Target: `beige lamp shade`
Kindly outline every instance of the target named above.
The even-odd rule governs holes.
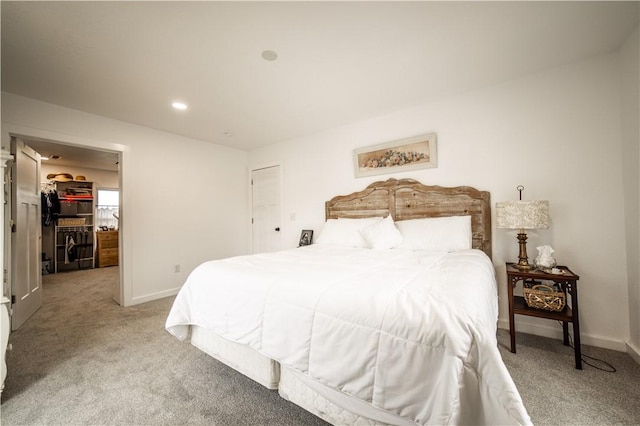
[[[509,201],[496,203],[497,227],[511,229],[545,229],[549,228],[550,221],[549,208],[549,202],[546,200],[538,200],[536,201]]]

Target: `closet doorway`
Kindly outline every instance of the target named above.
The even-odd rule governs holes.
[[[69,279],[74,279],[73,274],[80,270],[95,269],[97,274],[103,272],[113,277],[112,298],[121,305],[122,283],[120,270],[114,274],[114,268],[119,269],[119,220],[113,216],[114,208],[119,208],[122,178],[120,170],[121,152],[104,150],[21,136],[23,141],[41,155],[41,167],[40,182],[43,192],[43,203],[47,202],[44,194],[59,189],[65,192],[58,194],[61,206],[59,215],[54,220],[42,221],[42,275],[53,274],[66,274]],[[115,247],[112,240],[109,255],[114,260],[109,263],[110,270],[99,268],[98,259],[98,234],[99,226],[104,226],[110,236],[115,235]],[[108,201],[112,221],[98,220],[98,213],[104,215],[104,211],[98,211],[98,190],[108,189],[115,192],[119,202]],[[47,304],[46,293],[42,303]]]

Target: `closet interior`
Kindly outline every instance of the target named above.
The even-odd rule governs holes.
[[[121,193],[120,156],[118,152],[25,137],[23,143],[40,155],[39,167],[41,204],[40,234],[39,252],[42,275],[82,271],[120,266],[121,248],[122,241],[119,237],[120,227],[120,198]],[[119,273],[114,285],[113,299],[120,305],[122,290]]]
[[[41,184],[42,210],[42,274],[109,266],[119,266],[119,245],[118,228],[119,208],[117,204],[118,190],[114,189],[103,190],[97,189],[95,182],[87,181],[84,176],[74,176],[64,173],[47,175],[48,181]]]
[[[94,186],[93,182],[86,181],[85,176],[73,176],[65,174],[57,174],[47,176],[51,181],[42,184],[41,196],[42,200],[43,252],[43,273],[57,273],[65,270],[95,268],[94,228],[94,213],[95,207]]]

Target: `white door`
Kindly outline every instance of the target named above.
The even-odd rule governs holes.
[[[281,225],[280,166],[252,170],[252,227],[253,253],[271,252],[281,250],[282,246],[281,229]]]
[[[41,246],[40,171],[40,155],[22,141],[14,138],[11,145],[11,150],[15,157],[15,162],[12,169],[12,204],[11,215],[13,224],[12,233],[12,251],[11,255],[12,269],[11,291],[13,307],[12,320],[12,330],[16,330],[42,306]]]

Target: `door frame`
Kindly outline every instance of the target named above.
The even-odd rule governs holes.
[[[85,138],[63,135],[31,128],[22,128],[18,126],[7,125],[8,129],[2,132],[3,144],[5,137],[36,140],[75,147],[105,151],[117,152],[119,162],[118,181],[120,188],[120,208],[119,233],[120,237],[119,254],[119,302],[121,306],[131,306],[133,297],[131,265],[124,254],[131,252],[130,242],[132,241],[129,228],[126,224],[126,208],[124,202],[126,190],[124,184],[124,176],[130,172],[127,166],[130,153],[129,146],[124,145],[85,139]],[[12,281],[8,279],[8,290],[12,291]],[[12,252],[13,247],[6,248]]]
[[[284,165],[282,161],[275,161],[273,162],[263,163],[248,167],[248,180],[247,178],[248,188],[247,194],[248,200],[248,205],[250,208],[248,224],[249,229],[248,236],[247,247],[249,248],[248,252],[253,252],[253,241],[254,237],[253,232],[253,225],[251,220],[253,215],[253,197],[252,180],[253,172],[257,170],[273,167],[280,167],[279,183],[280,195],[280,221],[282,230],[281,242],[283,247],[286,247],[288,226],[282,226],[285,224],[284,220],[285,216],[284,212],[285,198],[283,187]]]

